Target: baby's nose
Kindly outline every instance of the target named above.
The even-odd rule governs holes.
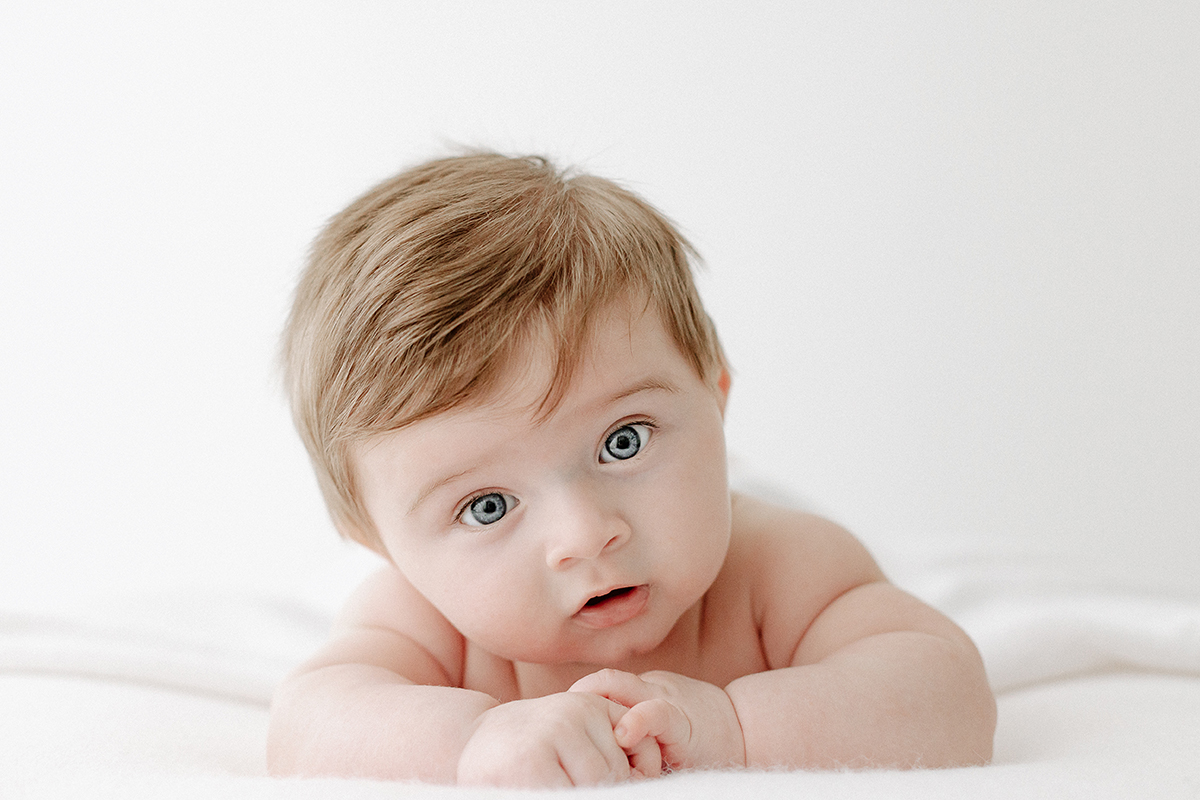
[[[607,507],[595,499],[575,498],[565,505],[550,535],[547,548],[547,563],[553,569],[564,569],[579,560],[594,558],[605,552],[619,548],[631,535],[630,526],[616,509]]]

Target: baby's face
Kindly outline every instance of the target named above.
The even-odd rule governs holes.
[[[631,655],[649,652],[662,642],[683,613],[697,603],[720,571],[729,543],[731,522],[722,422],[723,396],[695,374],[653,312],[632,316],[623,308],[598,320],[590,345],[561,403],[549,419],[538,419],[537,409],[549,380],[552,361],[536,347],[512,373],[510,387],[489,402],[439,415],[369,441],[359,452],[357,466],[364,500],[392,560],[411,583],[470,641],[506,659],[536,663],[614,664]]]

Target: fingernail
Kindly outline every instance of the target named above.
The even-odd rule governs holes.
[[[614,735],[616,739],[622,739],[627,734],[627,730],[624,725],[619,724],[614,730]]]

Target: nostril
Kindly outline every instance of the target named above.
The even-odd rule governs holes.
[[[614,517],[592,513],[576,519],[576,524],[566,523],[550,532],[546,550],[547,562],[553,569],[563,569],[580,560],[588,560],[618,549],[630,536],[631,532],[628,525]]]

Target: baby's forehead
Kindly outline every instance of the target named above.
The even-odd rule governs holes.
[[[576,319],[556,321],[540,317],[530,319],[496,361],[492,378],[481,391],[466,399],[462,406],[475,409],[498,406],[507,409],[520,408],[536,416],[553,413],[567,395],[585,379],[595,380],[608,362],[629,357],[637,347],[635,340],[644,336],[644,329],[664,330],[659,312],[645,303],[621,298]]]
[[[647,370],[673,361],[676,369],[686,368],[686,361],[678,345],[668,333],[657,310],[640,302],[613,302],[591,315],[585,324],[572,331],[562,331],[543,319],[531,322],[494,365],[494,375],[487,385],[461,402],[432,415],[446,422],[487,419],[519,422],[544,420],[558,412],[561,406],[593,405],[629,389],[635,369]],[[647,358],[651,352],[660,357]]]
[[[412,442],[425,437],[411,435],[426,431],[448,434],[457,429],[532,429],[564,414],[589,414],[603,411],[616,400],[648,387],[681,386],[696,373],[676,340],[669,334],[658,311],[642,302],[611,303],[597,310],[584,323],[566,331],[545,318],[532,320],[488,362],[486,375],[473,382],[473,391],[460,393],[452,402],[432,396],[424,408],[408,408],[409,414],[365,432],[356,449],[360,456],[372,443],[406,430],[402,438]]]

